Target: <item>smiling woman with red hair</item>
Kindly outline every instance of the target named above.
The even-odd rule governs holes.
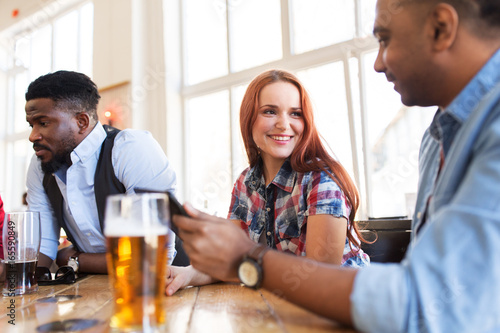
[[[240,108],[240,127],[250,166],[242,172],[234,184],[228,219],[246,232],[252,240],[271,248],[327,263],[360,268],[369,264],[369,258],[360,248],[360,242],[364,240],[359,233],[354,220],[359,203],[357,189],[344,167],[325,150],[315,126],[311,102],[308,94],[298,79],[291,73],[281,70],[269,70],[258,75],[248,86]],[[167,290],[168,295],[185,286],[207,284],[214,280],[190,267],[171,267]]]
[[[344,167],[327,152],[322,143],[314,122],[312,103],[308,94],[301,82],[291,73],[281,70],[268,70],[257,76],[250,84],[243,98],[240,110],[240,127],[250,166],[238,178],[233,190],[230,219],[238,221],[239,225],[248,232],[251,238],[279,250],[309,257],[315,260],[357,267],[366,265],[370,259],[359,249],[361,236],[358,231],[354,220],[359,203],[358,191]]]

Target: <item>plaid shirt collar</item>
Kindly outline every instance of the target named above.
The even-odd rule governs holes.
[[[283,190],[289,193],[291,193],[296,182],[297,178],[297,172],[292,169],[291,164],[289,159],[286,159],[279,171],[271,183]],[[255,166],[249,171],[245,185],[253,191],[258,191],[259,188],[265,188],[265,182],[263,172],[263,162],[261,157]]]

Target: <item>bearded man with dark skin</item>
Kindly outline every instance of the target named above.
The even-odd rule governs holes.
[[[129,129],[119,131],[100,123],[97,114],[97,106],[100,97],[95,83],[88,77],[80,72],[58,71],[40,77],[31,83],[26,93],[26,119],[32,128],[29,138],[35,151],[27,176],[27,199],[29,210],[40,211],[42,231],[39,266],[50,267],[55,258],[59,266],[69,264],[76,270],[91,273],[106,273],[105,240],[102,229],[104,204],[107,195],[121,193],[134,193],[135,187],[161,191],[175,191],[176,176],[162,149],[149,132]],[[62,227],[73,245],[58,251],[59,232]],[[175,255],[174,235],[169,240],[169,258],[171,263]]]

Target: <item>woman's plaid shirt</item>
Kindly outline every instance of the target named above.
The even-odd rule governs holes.
[[[268,246],[284,252],[290,252],[303,257],[306,253],[306,228],[308,216],[322,214],[344,217],[350,222],[348,217],[351,209],[338,185],[324,172],[312,172],[300,173],[293,170],[288,159],[283,165],[274,179],[266,188],[260,160],[255,167],[245,169],[237,180],[233,188],[231,204],[228,219],[241,220],[241,226],[256,243],[264,232]],[[369,263],[369,257],[359,249],[351,249],[346,238],[342,265],[360,267]]]

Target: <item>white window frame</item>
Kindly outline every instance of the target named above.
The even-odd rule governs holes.
[[[185,85],[183,78],[179,94],[181,101],[180,105],[182,114],[185,115],[185,101],[195,97],[226,89],[229,91],[229,105],[233,105],[231,99],[231,87],[236,86],[250,82],[256,75],[269,68],[285,68],[295,73],[302,70],[338,61],[342,62],[344,66],[344,78],[346,85],[346,95],[352,152],[352,158],[354,170],[354,180],[360,192],[361,203],[357,218],[366,219],[370,210],[370,196],[368,195],[370,187],[370,171],[368,167],[371,153],[362,147],[368,147],[368,138],[366,134],[366,99],[363,75],[363,63],[361,59],[364,54],[378,49],[378,44],[373,35],[362,37],[362,29],[360,0],[355,0],[356,22],[356,37],[351,40],[299,54],[292,54],[292,36],[290,8],[288,0],[281,0],[282,50],[283,57],[276,61],[237,72],[230,72],[231,65],[230,52],[227,53],[228,74],[217,78],[191,85]],[[359,109],[361,114],[357,117],[354,113],[353,99],[351,91],[350,65],[348,60],[352,58],[358,58],[358,63],[360,100],[355,102],[360,103]],[[190,200],[189,172],[195,170],[196,166],[186,159],[187,154],[183,154],[183,169],[188,170],[183,173],[182,190],[185,194],[186,201]],[[239,134],[239,126],[232,126],[232,156],[235,156],[234,147]],[[185,72],[183,59],[182,18],[179,24],[181,31],[180,43],[181,57],[181,65]],[[233,182],[242,170],[232,168],[232,176]],[[227,35],[228,50],[230,50],[230,28]],[[183,143],[187,142],[187,132],[183,131]],[[229,27],[229,12],[226,12],[226,23]],[[361,124],[356,124],[355,118],[361,118]],[[182,16],[182,0],[178,5]],[[183,121],[185,130],[187,120],[184,116]],[[230,0],[226,0],[226,8],[229,8]],[[231,110],[231,119],[235,114],[236,110]],[[183,151],[188,148],[184,144]],[[236,123],[232,119],[231,124]],[[362,150],[362,154],[357,153]]]
[[[22,20],[17,24],[1,32],[0,37],[1,44],[7,55],[7,60],[6,67],[0,69],[3,72],[1,80],[5,82],[5,88],[1,93],[5,102],[3,107],[6,111],[3,115],[3,120],[0,130],[0,152],[4,160],[0,167],[0,187],[2,199],[4,202],[4,208],[10,210],[20,208],[22,195],[25,190],[26,170],[17,170],[12,159],[14,155],[12,148],[16,142],[24,142],[28,145],[32,145],[28,140],[30,133],[29,126],[25,131],[17,133],[10,129],[14,127],[14,113],[24,111],[22,110],[14,110],[14,104],[15,86],[14,88],[15,76],[20,72],[27,71],[30,69],[16,65],[15,50],[16,41],[36,30],[54,24],[58,19],[71,12],[80,9],[84,6],[93,2],[89,0],[71,0],[63,3],[59,2],[54,2],[42,8],[32,15]],[[20,179],[14,175],[21,176],[24,180],[21,184],[10,181],[13,179]],[[50,71],[54,68],[54,52],[50,52],[52,56],[51,60]],[[26,165],[29,165],[32,154],[26,155]],[[78,24],[78,38],[80,38],[82,25]],[[54,29],[52,29],[52,41],[54,38]],[[80,65],[80,59],[76,58],[77,64]],[[30,81],[37,79],[30,76]],[[77,52],[77,56],[80,57],[80,52]],[[77,19],[81,19],[80,14]]]

